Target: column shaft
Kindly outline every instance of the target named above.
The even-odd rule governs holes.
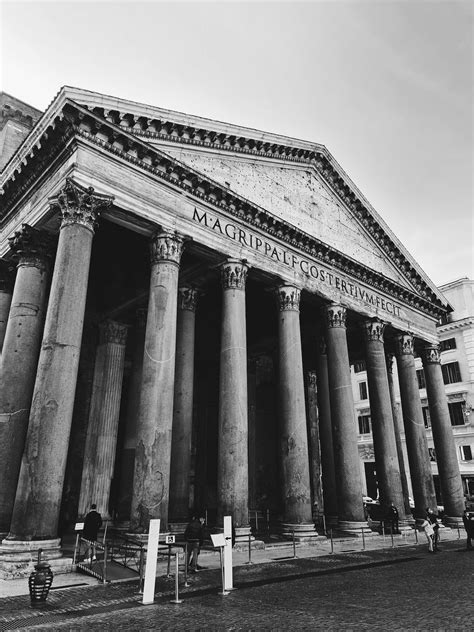
[[[60,207],[63,216],[38,366],[30,414],[27,438],[22,462],[10,532],[8,539],[22,540],[55,538],[57,532],[59,514],[71,425],[86,298],[94,224],[100,208],[112,203],[109,197],[93,195],[93,189],[84,189],[68,178],[66,186],[51,204]]]
[[[247,389],[247,353],[245,299],[245,285],[247,273],[247,268],[241,261],[229,260],[221,267],[221,278],[223,291],[222,308],[218,424],[218,448],[217,517],[220,525],[225,515],[232,515],[235,528],[247,529],[249,524],[248,505],[248,412]]]
[[[137,441],[135,457],[134,486],[131,515],[131,529],[138,531],[148,531],[149,519],[160,518],[163,525],[168,525],[168,513],[174,385],[175,369],[177,303],[179,266],[182,249],[182,240],[178,235],[167,232],[159,232],[153,238],[151,244],[151,258],[152,262],[141,389],[137,431]]]
[[[317,399],[317,376],[315,371],[308,371],[307,388],[308,420],[309,459],[310,467],[310,475],[312,495],[312,512],[313,520],[318,520],[323,513],[322,481],[321,460],[319,418]]]
[[[407,449],[415,507],[414,514],[415,518],[420,520],[425,517],[427,507],[436,507],[436,499],[430,463],[426,436],[416,375],[413,351],[413,337],[408,334],[403,334],[396,337],[396,353],[404,424],[405,429]]]
[[[322,484],[323,488],[324,510],[326,521],[332,524],[337,523],[338,510],[333,441],[332,430],[330,400],[330,395],[326,343],[322,339],[317,357],[317,386],[319,413],[319,427],[321,450]]]
[[[364,322],[364,329],[366,345],[366,362],[374,449],[381,504],[386,504],[394,503],[402,517],[404,517],[404,500],[400,475],[389,387],[383,338],[384,325],[379,321],[373,320]]]
[[[283,519],[284,523],[292,525],[312,523],[308,444],[302,355],[299,312],[300,290],[292,286],[281,286],[277,292],[279,311],[279,376],[281,435],[281,453],[284,513]]]
[[[342,528],[350,528],[365,523],[363,507],[363,492],[357,444],[357,438],[351,378],[345,326],[346,310],[342,305],[333,304],[325,308],[327,327],[326,339],[328,356],[328,368],[335,468],[336,483],[337,489],[339,522]]]
[[[426,345],[424,350],[423,361],[433,437],[435,447],[439,478],[446,519],[453,518],[459,519],[463,513],[465,506],[461,475],[460,474],[453,434],[442,374],[439,347],[435,345]]]
[[[191,452],[193,409],[194,377],[195,325],[195,311],[198,292],[194,289],[189,287],[183,287],[179,289],[176,352],[176,366],[174,398],[170,483],[170,501],[169,514],[172,522],[183,522],[189,519],[189,505],[191,466]]]
[[[1,354],[4,341],[12,297],[14,281],[14,276],[11,270],[11,264],[3,259],[0,259],[0,354]]]
[[[97,353],[90,415],[86,440],[79,506],[79,515],[85,515],[90,507],[91,503],[97,504],[97,509],[104,519],[110,519],[109,502],[111,485],[114,469],[123,378],[127,327],[114,321],[107,321],[100,326],[101,339]]]
[[[42,233],[25,225],[10,241],[12,249],[18,259],[18,268],[0,364],[1,387],[0,394],[0,533],[9,531],[28,423],[29,412],[33,391],[45,314],[47,292],[50,278],[49,239]]]

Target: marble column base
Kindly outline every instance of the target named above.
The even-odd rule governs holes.
[[[0,544],[0,577],[4,579],[14,579],[29,576],[38,562],[38,550],[42,549],[41,560],[49,563],[54,574],[66,573],[74,571],[72,559],[63,557],[60,545],[60,539],[25,541],[11,540],[3,540]]]
[[[337,528],[338,522],[338,516],[336,515],[326,515],[325,518],[326,527],[327,529],[332,528]]]
[[[296,542],[304,542],[309,543],[317,540],[326,539],[325,536],[319,536],[313,523],[281,523],[281,535],[286,539],[293,540],[293,536]]]
[[[461,516],[449,516],[445,515],[442,519],[442,525],[443,525],[448,528],[454,529],[461,528],[459,529],[464,529],[464,524]]]
[[[339,520],[338,522],[337,531],[342,533],[356,537],[362,537],[362,530],[364,533],[364,537],[367,536],[373,535],[374,533],[369,526],[367,522],[357,521],[351,521]]]

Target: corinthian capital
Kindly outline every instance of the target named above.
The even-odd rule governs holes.
[[[100,344],[109,343],[113,343],[121,345],[125,345],[128,331],[128,326],[124,324],[111,320],[106,320],[99,324],[100,340]]]
[[[61,228],[74,224],[79,224],[94,232],[100,212],[111,205],[114,198],[111,196],[96,194],[93,187],[84,187],[75,182],[72,178],[66,178],[66,183],[56,196],[50,198],[50,203],[52,208],[58,207],[60,209],[62,216]]]
[[[366,342],[375,342],[383,344],[384,342],[384,335],[385,324],[380,321],[376,319],[374,320],[367,320],[362,324]]]
[[[408,355],[414,355],[414,339],[412,335],[407,333],[403,333],[395,337],[395,351],[397,356]]]
[[[300,300],[301,290],[294,286],[281,286],[276,290],[276,294],[279,308],[280,311],[299,311]]]
[[[183,240],[181,236],[175,232],[167,231],[158,231],[153,236],[150,243],[150,252],[152,264],[162,262],[174,263],[179,266],[183,248]]]
[[[244,290],[248,271],[248,267],[242,261],[234,259],[228,259],[221,267],[221,281],[223,289],[237,289]]]
[[[19,265],[36,267],[44,271],[49,265],[52,257],[54,240],[48,233],[25,224],[23,224],[21,229],[15,233],[9,240],[10,247],[13,255],[12,259]]]
[[[199,292],[194,288],[186,286],[178,288],[178,309],[191,311],[194,312],[196,311],[197,303]]]
[[[326,323],[328,328],[345,328],[346,324],[346,308],[339,304],[334,303],[325,306],[322,308],[322,312],[326,317]]]
[[[441,364],[441,359],[439,345],[437,344],[426,344],[423,349],[422,356],[422,361],[424,365],[431,364]]]

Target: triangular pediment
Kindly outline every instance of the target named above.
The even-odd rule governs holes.
[[[36,126],[2,173],[2,183],[11,191],[13,181],[41,149],[43,136],[51,140],[50,130],[61,123],[66,110],[71,123],[71,109],[77,108],[76,128],[82,127],[85,113],[90,112],[89,139],[100,135],[99,145],[108,151],[103,139],[124,137],[124,157],[133,154],[135,164],[140,164],[140,156],[147,154],[146,170],[157,178],[170,172],[180,172],[179,179],[190,192],[195,191],[202,200],[204,190],[208,202],[229,205],[229,210],[246,207],[244,215],[255,213],[259,224],[271,224],[278,233],[289,230],[295,243],[304,244],[316,253],[326,246],[324,258],[343,270],[347,270],[381,288],[393,282],[396,293],[408,292],[420,307],[426,300],[435,310],[448,303],[324,146],[309,142],[137,103],[79,89],[66,87],[62,89]],[[261,217],[268,213],[268,221]]]

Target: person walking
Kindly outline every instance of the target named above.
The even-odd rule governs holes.
[[[201,516],[194,515],[187,526],[184,535],[184,540],[188,543],[187,552],[187,568],[193,572],[197,572],[201,569],[198,565],[198,559],[201,547],[202,547],[204,539],[204,525],[205,519]]]
[[[466,548],[468,550],[473,549],[473,545],[471,541],[474,540],[474,512],[470,511],[466,508],[463,513],[463,522],[467,537]]]
[[[439,533],[439,528],[440,528],[437,516],[431,508],[427,508],[427,519],[431,524],[433,528],[433,548],[435,552],[440,550],[438,546],[440,538]]]
[[[433,537],[434,531],[432,523],[426,518],[422,521],[421,527],[424,531],[428,542],[429,551],[430,553],[434,553],[433,541]]]
[[[90,510],[86,516],[84,521],[83,538],[90,542],[89,551],[89,557],[84,560],[85,562],[96,561],[96,554],[95,543],[97,540],[99,530],[102,525],[102,518],[99,512],[98,513],[96,504],[91,504]]]

